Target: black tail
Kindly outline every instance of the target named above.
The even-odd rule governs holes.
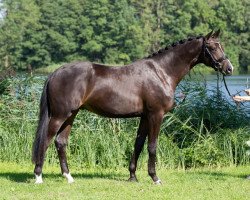
[[[45,148],[47,136],[49,120],[50,113],[49,109],[48,94],[48,89],[49,77],[45,83],[40,101],[40,109],[39,120],[35,138],[33,145],[33,151],[32,158],[32,162],[36,164],[41,163],[43,163],[44,158]]]

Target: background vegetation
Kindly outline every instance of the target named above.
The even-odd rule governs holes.
[[[211,0],[207,1],[193,0],[117,0],[40,0],[1,0],[0,7],[0,68],[12,66],[17,69],[36,68],[47,66],[47,65],[76,60],[87,60],[111,64],[115,63],[120,64],[128,63],[136,59],[144,57],[162,47],[191,35],[205,34],[212,29],[222,28],[223,32],[223,36],[222,40],[225,45],[227,54],[238,71],[247,71],[250,62],[249,58],[250,48],[249,38],[250,16],[250,4],[248,0]]]
[[[246,149],[245,142],[249,140],[250,130],[249,124],[250,116],[245,111],[226,100],[222,93],[215,88],[210,91],[204,86],[203,82],[192,79],[186,81],[177,89],[186,95],[185,100],[181,100],[178,105],[172,112],[167,114],[162,125],[159,143],[158,154],[158,166],[169,168],[184,168],[207,166],[217,166],[240,165],[249,164],[249,158],[246,154]],[[80,167],[89,167],[116,168],[127,167],[131,156],[138,126],[138,119],[112,119],[102,118],[88,112],[81,111],[76,118],[73,127],[68,148],[68,154],[70,163],[75,166]],[[33,140],[37,124],[37,120],[40,95],[45,77],[39,76],[35,76],[31,77],[24,75],[13,78],[8,78],[0,82],[1,93],[0,104],[0,161],[5,162],[9,162],[26,163],[31,161],[31,152]],[[54,145],[52,144],[49,149],[46,159],[46,163],[58,164],[58,160]],[[145,149],[139,163],[140,167],[145,167],[147,164],[147,152]]]

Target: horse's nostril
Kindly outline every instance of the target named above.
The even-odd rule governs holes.
[[[227,67],[227,71],[228,73],[232,73],[232,68],[231,67]]]

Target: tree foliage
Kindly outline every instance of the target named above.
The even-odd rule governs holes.
[[[249,42],[250,38],[249,32],[250,20],[250,4],[248,0],[216,0],[206,1],[192,0],[188,1],[182,0],[117,0],[56,0],[52,1],[48,0],[2,0],[0,6],[0,54],[0,68],[12,66],[18,69],[26,68],[29,66],[36,68],[48,65],[53,63],[68,62],[75,60],[87,60],[112,64],[126,64],[136,59],[144,57],[160,48],[178,40],[193,35],[205,34],[212,29],[222,28],[223,32],[223,43],[225,44],[226,50],[233,64],[241,71],[246,71],[250,64],[249,56],[250,50]]]

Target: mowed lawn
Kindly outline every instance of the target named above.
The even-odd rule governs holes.
[[[250,199],[250,180],[245,179],[246,175],[250,173],[250,166],[231,167],[218,169],[211,169],[205,168],[201,169],[181,170],[168,170],[163,168],[158,169],[158,173],[163,183],[162,185],[154,185],[148,176],[146,169],[138,169],[138,176],[139,182],[135,183],[127,182],[128,174],[127,169],[123,168],[118,170],[112,169],[78,169],[71,165],[71,171],[72,175],[75,179],[75,183],[69,185],[66,181],[60,174],[59,167],[46,165],[44,168],[44,183],[39,185],[34,185],[33,169],[33,165],[28,165],[8,163],[0,163],[0,199],[80,199],[132,199],[151,199],[149,200],[160,199],[182,200],[189,199],[218,199],[222,200],[241,199]]]

